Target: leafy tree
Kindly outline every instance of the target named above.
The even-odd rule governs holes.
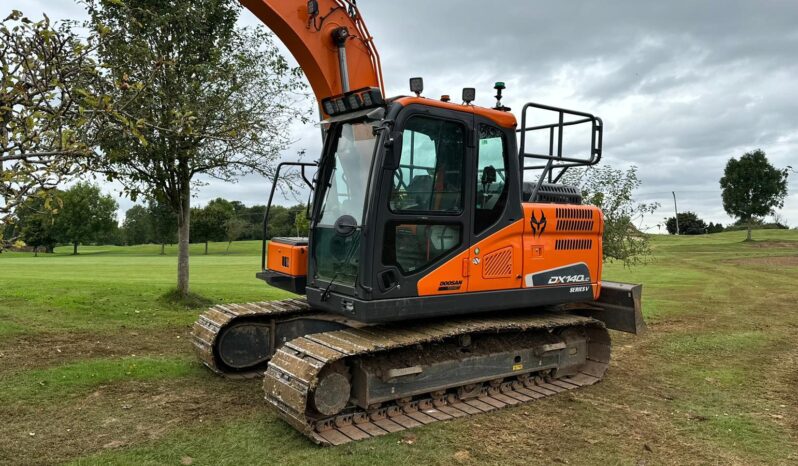
[[[248,239],[261,240],[263,239],[263,218],[265,213],[266,207],[265,205],[255,205],[247,208],[247,213],[241,215],[250,223],[249,235]]]
[[[294,219],[290,212],[286,207],[277,205],[272,205],[269,212],[268,227],[268,235],[267,240],[276,237],[292,236],[291,232],[293,228]]]
[[[61,194],[63,206],[57,216],[55,224],[59,240],[73,244],[73,255],[78,254],[78,244],[96,241],[113,230],[116,225],[116,214],[118,207],[116,200],[109,195],[103,195],[99,186],[84,182],[79,182]]]
[[[707,228],[707,233],[711,233],[709,234],[723,232],[724,228],[722,224],[720,223],[714,224],[716,223],[710,222]]]
[[[229,201],[234,210],[236,216],[238,217],[243,216],[247,214],[248,210],[247,206],[240,201],[234,200],[233,201]]]
[[[205,254],[208,255],[208,241],[224,241],[227,236],[227,222],[236,215],[233,204],[228,201],[221,198],[217,198],[209,202],[208,205],[201,209],[193,209],[196,216],[192,221],[192,240],[196,242],[205,242]]]
[[[634,165],[625,171],[607,165],[600,167],[591,167],[579,170],[571,169],[563,178],[564,183],[574,185],[581,190],[584,202],[599,207],[605,216],[605,227],[603,239],[603,252],[605,260],[620,260],[628,267],[645,261],[651,253],[648,237],[635,226],[634,222],[641,220],[644,215],[653,213],[659,207],[657,203],[646,204],[635,202],[632,196],[632,191],[640,186],[641,182],[637,176],[637,169]]]
[[[104,70],[96,61],[96,41],[94,35],[82,40],[73,30],[70,23],[52,24],[48,18],[34,22],[15,9],[0,25],[0,224],[13,221],[15,209],[32,195],[47,197],[55,193],[53,188],[90,168],[95,160],[95,140],[110,119],[123,126],[117,109],[136,97],[128,96],[123,101],[112,100],[105,89]],[[51,199],[43,207],[53,207]]]
[[[37,257],[39,249],[43,247],[45,252],[52,253],[57,242],[57,238],[55,225],[55,217],[58,213],[58,207],[51,208],[46,205],[58,193],[38,193],[26,198],[22,205],[17,209],[16,214],[18,220],[17,225],[19,228],[19,237],[29,246],[34,247],[34,253]]]
[[[686,235],[698,235],[708,233],[708,225],[693,212],[688,211],[678,213],[678,222],[680,229],[679,233]],[[666,220],[666,225],[667,231],[671,234],[676,234],[676,224],[677,226],[676,217],[671,217]]]
[[[165,255],[165,244],[174,244],[177,234],[177,217],[169,205],[157,200],[150,200],[147,208],[151,224],[151,230],[152,238],[156,243],[161,245],[161,255]]]
[[[123,224],[125,243],[129,245],[145,244],[151,242],[153,237],[153,229],[152,220],[146,207],[139,205],[135,205],[127,210]]]
[[[787,180],[790,167],[783,169],[777,169],[770,164],[763,150],[758,149],[744,154],[738,159],[732,158],[728,161],[723,176],[720,180],[722,191],[723,206],[726,212],[747,225],[747,242],[752,239],[751,232],[754,219],[774,213],[774,209],[782,207],[787,193]]]
[[[296,230],[296,235],[301,237],[308,236],[309,226],[309,221],[304,210],[296,214],[294,225]]]
[[[288,144],[287,128],[291,122],[307,114],[296,103],[298,92],[303,90],[300,71],[289,66],[276,47],[271,35],[262,28],[235,29],[240,8],[236,3],[225,0],[85,0],[93,28],[99,32],[99,56],[113,71],[107,78],[115,82],[147,83],[141,90],[142,98],[120,112],[128,122],[135,122],[135,129],[128,126],[113,134],[107,133],[101,144],[105,156],[102,171],[111,179],[120,181],[132,199],[141,194],[160,199],[176,214],[179,234],[177,294],[186,297],[189,291],[190,198],[196,175],[204,175],[230,181],[243,174],[252,172],[271,176],[280,153]],[[117,94],[122,96],[130,92],[117,86]]]
[[[118,223],[115,221],[112,227],[98,235],[94,240],[95,244],[102,245],[111,245],[122,246],[126,245],[126,239],[124,229],[120,227]]]
[[[247,223],[245,220],[235,217],[231,217],[225,224],[225,233],[226,239],[228,243],[226,250],[226,255],[228,252],[232,242],[238,240],[246,229],[247,227]]]

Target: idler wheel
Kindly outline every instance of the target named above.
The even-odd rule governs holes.
[[[351,385],[347,377],[343,374],[336,372],[331,372],[322,378],[316,388],[313,395],[313,407],[321,414],[327,416],[331,416],[340,412],[347,404],[350,397]]]

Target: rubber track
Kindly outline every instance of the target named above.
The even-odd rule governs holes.
[[[309,306],[304,298],[294,298],[276,301],[244,303],[240,304],[225,304],[215,305],[199,316],[192,329],[192,342],[199,360],[214,372],[227,377],[256,377],[262,374],[264,370],[232,373],[223,371],[215,355],[214,348],[222,331],[239,318],[268,320],[272,318],[283,318],[295,315],[300,315],[309,311]]]
[[[602,322],[586,317],[558,314],[537,314],[533,316],[468,319],[401,326],[379,326],[356,329],[348,329],[299,337],[284,344],[275,354],[269,363],[264,378],[265,399],[278,412],[279,416],[315,442],[324,445],[336,445],[404,430],[437,421],[481,413],[529,401],[598,382],[603,376],[608,366],[610,354],[610,338]],[[527,383],[503,383],[500,387],[484,388],[481,396],[448,404],[434,406],[431,399],[417,400],[400,407],[395,405],[378,413],[361,410],[322,420],[306,417],[310,395],[318,383],[318,376],[325,367],[341,359],[436,341],[465,334],[554,329],[574,326],[587,328],[589,332],[587,361],[576,375],[564,377],[547,382]]]

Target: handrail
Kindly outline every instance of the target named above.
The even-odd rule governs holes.
[[[319,165],[314,162],[281,162],[277,167],[273,180],[268,202],[264,215],[263,224],[262,253],[262,270],[266,270],[266,261],[268,229],[268,222],[271,206],[281,170],[285,167],[292,166],[297,166],[301,167],[301,175],[306,184],[313,190],[314,188],[313,184],[308,178],[305,173],[305,167],[316,167]]]
[[[522,173],[521,182],[523,183],[523,174],[525,170],[535,170],[542,169],[540,176],[532,192],[531,201],[535,199],[540,187],[547,178],[549,183],[557,182],[565,173],[571,167],[596,165],[601,159],[603,142],[603,123],[600,118],[588,113],[530,102],[524,105],[521,116],[521,126],[515,131],[520,134],[519,154],[519,165]],[[582,157],[563,154],[563,131],[565,127],[574,126],[582,124],[591,124],[591,131],[590,152],[587,157]],[[526,145],[527,133],[548,130],[549,143],[548,154],[533,153],[527,152]],[[527,126],[528,114],[529,109],[535,109],[554,112],[557,114],[557,122],[533,126]],[[526,166],[524,161],[528,158],[547,161],[541,165]],[[566,121],[565,116],[582,118]],[[553,173],[557,169],[561,170],[555,177]]]

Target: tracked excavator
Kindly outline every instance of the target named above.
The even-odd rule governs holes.
[[[266,403],[284,420],[318,444],[337,445],[454,418],[466,417],[538,399],[599,382],[608,368],[611,346],[608,329],[633,333],[642,332],[641,286],[601,280],[603,213],[594,206],[583,204],[579,190],[560,182],[567,169],[598,164],[602,154],[602,120],[592,114],[533,103],[523,105],[520,124],[502,101],[503,83],[497,83],[494,108],[475,106],[475,89],[463,89],[462,103],[423,97],[423,79],[410,79],[411,96],[385,97],[379,56],[354,0],[240,0],[280,38],[301,65],[320,104],[324,143],[318,163],[285,162],[277,169],[264,222],[264,238],[268,237],[269,212],[279,178],[292,169],[299,172],[311,190],[309,237],[264,239],[261,270],[256,277],[300,297],[278,301],[216,305],[200,316],[193,328],[193,343],[201,361],[214,372],[227,377],[262,377]],[[565,134],[584,134],[583,146],[565,143]]]

